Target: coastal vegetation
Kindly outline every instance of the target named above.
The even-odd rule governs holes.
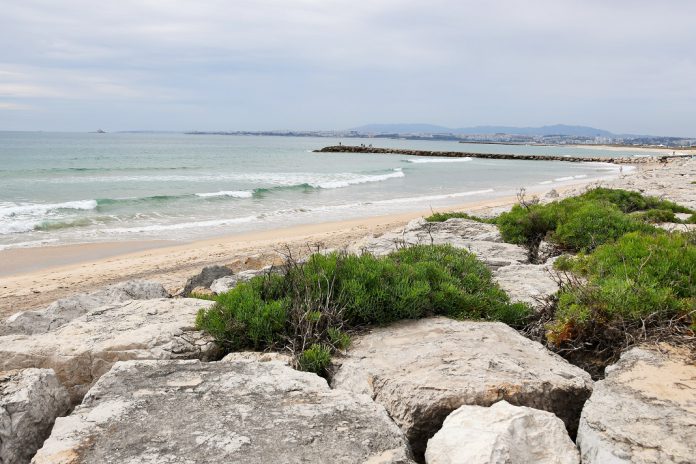
[[[292,353],[297,367],[322,374],[326,371],[332,352],[345,349],[350,343],[350,334],[366,326],[443,314],[452,318],[502,321],[515,327],[522,327],[531,310],[523,303],[511,303],[504,291],[493,282],[490,271],[470,252],[445,245],[420,245],[400,249],[384,257],[375,257],[369,254],[356,255],[343,252],[315,253],[302,263],[289,255],[279,272],[269,272],[216,297],[215,305],[198,313],[196,325],[211,334],[223,348],[229,351],[245,349],[266,350],[286,350]]]
[[[535,200],[527,201],[522,194],[518,205],[494,219],[504,240],[527,248],[531,262],[541,262],[547,257],[539,255],[540,245],[545,241],[555,247],[554,254],[566,253],[555,261],[554,266],[560,290],[524,330],[595,374],[607,363],[615,360],[623,349],[639,341],[651,340],[685,340],[693,342],[696,329],[696,233],[669,232],[651,225],[660,222],[693,223],[695,217],[692,210],[672,202],[634,192],[617,189],[596,188],[579,196],[544,204]],[[674,213],[692,213],[691,218],[681,222]],[[435,220],[444,219],[448,214],[440,214]]]

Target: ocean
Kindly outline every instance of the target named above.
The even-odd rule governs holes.
[[[509,195],[524,187],[530,190],[618,174],[618,167],[602,163],[571,163],[552,161],[485,160],[464,158],[444,159],[389,155],[312,153],[315,149],[337,144],[370,144],[381,147],[495,153],[525,153],[582,156],[641,156],[637,153],[584,148],[467,144],[444,141],[422,141],[379,139],[354,139],[131,133],[32,133],[0,132],[0,249],[74,243],[152,239],[188,240],[295,225],[414,211]]]

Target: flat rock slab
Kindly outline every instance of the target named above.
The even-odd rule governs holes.
[[[503,400],[489,407],[473,406],[462,406],[449,415],[445,420],[442,428],[428,442],[425,458],[427,464],[579,464],[580,460],[578,450],[568,435],[562,421],[554,414],[536,409],[511,405]]]
[[[365,396],[330,389],[325,380],[313,374],[296,371],[280,362],[260,362],[248,361],[203,363],[196,361],[130,361],[116,363],[111,371],[101,378],[71,415],[58,420],[51,435],[32,462],[36,464],[183,463],[304,463],[382,463],[412,463],[404,436],[382,408]]]
[[[544,301],[559,290],[559,284],[553,279],[552,268],[552,263],[540,264],[542,265],[526,264],[515,264],[497,269],[493,272],[494,281],[509,295],[512,301],[526,303],[535,308],[541,307]]]
[[[26,369],[0,372],[0,464],[20,464],[27,463],[49,435],[56,417],[67,413],[70,404],[67,392],[50,369]]]
[[[385,407],[390,415],[405,433],[417,455],[424,453],[427,440],[437,432],[448,414],[463,405],[489,406],[501,400],[515,404],[553,412],[562,419],[571,433],[575,431],[583,404],[592,391],[592,382],[589,374],[565,361],[539,344],[524,337],[503,323],[460,321],[443,318],[431,318],[400,323],[377,329],[355,339],[345,358],[336,358],[335,373],[331,384],[336,388],[368,394]]]
[[[457,248],[467,249],[473,253],[488,266],[494,269],[513,264],[528,263],[527,251],[522,247],[512,244],[504,243],[496,226],[465,219],[452,219],[442,222],[428,222],[421,218],[410,222],[403,230],[386,233],[378,237],[369,237],[351,245],[348,251],[357,252],[366,251],[378,257],[392,252],[401,247],[410,245],[449,244]]]
[[[212,338],[194,329],[195,317],[198,309],[210,307],[213,302],[195,299],[156,299],[154,300],[134,301],[101,307],[88,313],[49,333],[34,335],[11,335],[0,337],[0,370],[16,369],[33,367],[52,368],[71,396],[73,403],[79,402],[92,384],[117,361],[136,359],[211,359],[218,353]]]
[[[696,462],[696,365],[689,355],[667,347],[663,353],[647,348],[633,348],[622,355],[619,361],[606,369],[606,379],[596,382],[594,391],[583,409],[579,427],[577,441],[581,451],[583,463],[600,464],[654,463],[679,464]]]
[[[0,335],[16,334],[32,334],[43,333],[59,328],[74,319],[88,312],[101,306],[134,300],[142,300],[164,298],[171,296],[161,283],[144,280],[132,280],[108,286],[94,292],[78,294],[71,297],[58,300],[44,309],[20,312],[9,317],[0,327]]]

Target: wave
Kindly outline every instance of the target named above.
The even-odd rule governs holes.
[[[382,181],[395,178],[402,178],[406,176],[400,168],[395,168],[392,173],[379,175],[366,175],[350,179],[329,181],[316,183],[307,183],[312,187],[324,189],[333,189],[347,187],[353,185]]]
[[[14,175],[21,174],[33,174],[31,173],[46,174],[75,173],[84,173],[126,172],[157,171],[166,171],[187,170],[200,169],[200,166],[178,166],[162,167],[158,166],[146,167],[138,167],[135,166],[131,167],[65,167],[47,168],[25,169],[14,169],[8,170],[4,169],[0,169],[0,173],[6,173]]]
[[[147,232],[154,232],[186,229],[195,228],[207,228],[234,224],[247,223],[259,219],[259,216],[249,216],[236,218],[188,222],[169,224],[158,224],[150,225],[115,228],[101,229],[102,233],[121,234]]]
[[[253,197],[255,191],[218,191],[220,192],[204,193],[197,193],[194,195],[202,198],[219,197],[247,198]]]
[[[50,179],[34,179],[39,182],[60,183],[107,183],[136,182],[150,183],[159,182],[218,182],[233,181],[253,184],[257,184],[261,188],[266,188],[308,185],[315,188],[339,188],[351,185],[372,182],[377,182],[393,178],[404,177],[405,175],[399,167],[387,173],[377,173],[373,174],[361,173],[338,173],[284,172],[233,173],[211,174],[176,175],[94,176],[66,177],[58,177]]]
[[[418,164],[435,163],[448,163],[465,162],[472,161],[472,157],[465,157],[457,158],[454,157],[450,158],[441,158],[419,159],[408,159],[402,160],[408,163]]]
[[[0,205],[0,218],[13,217],[23,215],[30,215],[45,214],[49,212],[61,210],[91,210],[97,208],[97,200],[79,200],[60,203],[48,204],[31,203],[19,204],[10,204]]]

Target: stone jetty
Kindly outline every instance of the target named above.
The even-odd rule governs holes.
[[[359,153],[382,154],[393,154],[414,156],[435,157],[465,157],[487,159],[521,160],[540,161],[590,162],[600,162],[618,164],[630,164],[647,163],[659,161],[666,162],[666,160],[672,158],[683,157],[683,155],[667,155],[643,157],[601,157],[553,155],[486,153],[478,153],[455,151],[435,151],[402,149],[382,148],[359,146],[329,146],[313,151],[317,153]]]

